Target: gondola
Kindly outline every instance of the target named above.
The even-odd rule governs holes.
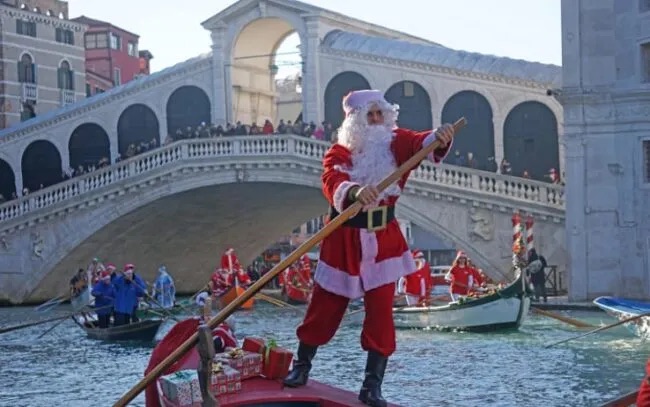
[[[312,289],[300,287],[295,285],[289,281],[287,281],[282,289],[281,294],[282,300],[290,304],[295,305],[307,304],[311,297]]]
[[[164,322],[164,319],[149,319],[131,323],[127,325],[113,326],[106,328],[98,328],[96,325],[96,320],[83,320],[83,318],[73,317],[74,322],[83,329],[87,333],[88,338],[107,341],[128,341],[153,342],[161,324]]]

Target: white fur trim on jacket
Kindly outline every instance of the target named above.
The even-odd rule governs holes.
[[[446,148],[445,153],[442,155],[437,154],[438,150],[434,150],[431,154],[429,154],[427,158],[435,163],[439,163],[443,161],[451,150],[453,143],[453,139]],[[426,137],[423,143],[423,148],[429,145],[436,140],[435,130],[428,135]]]
[[[357,186],[361,186],[359,184],[349,181],[342,181],[337,187],[333,195],[333,205],[336,210],[340,213],[344,211],[345,207],[345,202],[350,188]]]

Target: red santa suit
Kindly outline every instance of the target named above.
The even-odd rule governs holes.
[[[453,301],[457,301],[459,297],[468,295],[469,291],[473,284],[473,279],[472,270],[467,263],[467,256],[461,251],[459,251],[448,274],[447,278],[451,281],[450,288],[451,297]],[[464,259],[464,262],[460,261]]]
[[[374,208],[366,208],[324,239],[321,244],[319,261],[315,271],[315,284],[311,301],[304,320],[296,332],[300,341],[310,346],[319,346],[328,342],[334,335],[347,308],[349,300],[363,297],[366,311],[361,337],[362,348],[367,351],[374,351],[387,358],[395,351],[395,334],[392,313],[395,284],[400,278],[416,271],[414,260],[394,214],[395,205],[410,174],[406,173],[400,180],[382,192]],[[436,137],[432,131],[418,132],[397,128],[390,130],[390,126],[396,122],[397,110],[386,102],[381,91],[354,91],[344,99],[344,109],[347,115],[354,115],[359,122],[366,121],[367,109],[373,104],[380,105],[386,125],[369,126],[365,123],[345,129],[345,122],[338,137],[338,142],[327,151],[323,161],[322,190],[330,205],[330,217],[335,216],[352,204],[348,196],[351,188],[377,184],[425,146],[435,141]],[[450,146],[437,150],[429,158],[439,163],[446,156]],[[369,221],[372,228],[378,227],[375,231],[368,228]]]
[[[217,268],[212,274],[210,281],[210,288],[213,295],[219,296],[221,295],[232,286],[231,278],[227,271],[219,268]]]
[[[646,374],[643,379],[639,388],[636,401],[636,406],[641,407],[650,407],[650,358],[646,364]]]
[[[416,305],[421,303],[429,298],[432,287],[433,286],[429,264],[426,261],[422,252],[418,250],[413,252],[414,259],[418,268],[416,272],[405,277],[405,291],[408,305]]]
[[[233,248],[229,248],[222,256],[221,261],[221,268],[227,270],[231,273],[236,272],[243,269],[237,257]]]
[[[230,347],[234,348],[238,346],[237,340],[234,331],[234,326],[231,327],[232,321],[229,323],[225,322],[216,327],[212,332],[214,340],[215,350],[218,353],[223,352],[226,348]]]

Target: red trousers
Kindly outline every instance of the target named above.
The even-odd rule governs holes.
[[[637,407],[650,407],[650,358],[646,365],[646,374],[640,386],[639,391],[636,402]]]
[[[395,288],[395,284],[391,283],[366,292],[364,297],[365,317],[361,334],[361,346],[366,351],[374,351],[388,358],[396,350],[395,330],[393,318],[393,304]],[[328,292],[316,284],[303,323],[297,328],[297,335],[300,341],[310,346],[320,346],[329,342],[336,332],[346,312],[349,301],[349,298]]]

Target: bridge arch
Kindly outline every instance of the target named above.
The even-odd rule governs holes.
[[[183,181],[149,186],[146,194],[134,192],[121,197],[119,206],[107,202],[85,212],[79,222],[93,226],[63,237],[58,246],[72,249],[67,253],[50,252],[44,261],[56,265],[35,278],[41,280],[35,289],[28,290],[32,298],[47,296],[55,290],[65,289],[69,267],[76,267],[101,253],[102,258],[115,264],[134,263],[141,270],[145,279],[153,280],[159,264],[165,264],[172,273],[176,270],[195,270],[177,279],[177,290],[194,291],[199,290],[205,275],[214,269],[219,260],[218,254],[230,247],[235,247],[243,264],[248,264],[279,237],[305,222],[321,215],[326,211],[327,205],[320,190],[320,176],[311,172],[268,168],[264,167],[255,173],[256,182],[232,182],[233,172],[222,168],[185,174]],[[192,250],[191,264],[177,256],[178,251]],[[180,223],[193,231],[178,241]],[[147,247],[156,247],[156,256],[143,249],[142,237],[146,235]],[[297,201],[302,203],[288,213],[287,208]],[[239,225],[232,225],[232,219],[241,220]],[[265,196],[264,202],[260,203],[259,196]],[[214,233],[228,229],[229,233]],[[94,218],[95,223],[85,223]]]
[[[226,118],[233,122],[240,121],[246,125],[254,123],[261,127],[267,119],[277,125],[277,107],[275,101],[275,78],[280,68],[288,65],[302,66],[304,22],[298,15],[269,4],[261,18],[258,13],[249,13],[238,21],[228,22],[231,41],[227,49],[232,61],[230,71],[232,98],[230,102],[233,111],[227,113]],[[281,56],[277,55],[278,49],[288,37],[297,33],[301,45],[290,51],[283,52]]]
[[[398,104],[400,108],[398,120],[399,126],[420,131],[433,129],[433,122],[431,100],[429,94],[424,87],[417,82],[413,81],[401,81],[392,85],[385,93],[385,98],[391,103]]]
[[[543,181],[551,181],[547,176],[551,168],[560,170],[558,130],[557,119],[554,113],[547,105],[537,101],[526,101],[515,106],[508,114],[504,123],[504,156],[511,163],[513,175],[521,176],[526,170],[532,179]]]
[[[118,141],[118,150],[121,157],[126,158],[127,151],[131,145],[137,147],[142,143],[148,144],[155,140],[156,144],[160,146],[160,132],[158,119],[154,111],[147,105],[138,103],[130,105],[120,114],[117,125]]]
[[[16,193],[15,176],[14,172],[11,166],[6,160],[0,159],[0,195],[6,200],[10,200],[15,193]]]
[[[209,125],[211,122],[211,104],[210,99],[204,90],[197,86],[191,85],[186,85],[175,89],[168,99],[166,104],[167,126],[169,134],[173,134],[179,129],[184,130],[188,127],[194,128],[198,126],[203,122]]]
[[[108,159],[109,163],[111,162],[110,141],[108,134],[101,126],[95,123],[83,123],[75,128],[70,137],[68,144],[70,167],[76,170],[80,166],[96,165],[103,159]]]
[[[446,162],[454,164],[456,151],[466,159],[468,151],[472,153],[480,169],[489,170],[488,163],[489,159],[495,160],[495,149],[493,115],[492,107],[486,97],[480,93],[472,90],[464,90],[451,96],[443,106],[441,119],[442,123],[451,123],[464,115],[468,121],[467,127],[463,131],[464,135],[454,139],[454,152],[447,157]]]
[[[336,129],[340,126],[344,118],[344,113],[342,107],[342,103],[343,97],[351,91],[358,90],[371,89],[370,85],[367,79],[359,73],[352,71],[345,71],[336,75],[328,82],[324,94],[324,112],[325,121],[332,124],[332,128]]]
[[[23,182],[23,188],[27,188],[30,191],[35,191],[41,189],[41,184],[44,188],[62,181],[62,164],[61,155],[56,146],[49,141],[45,140],[36,140],[29,144],[22,154],[21,167]]]

